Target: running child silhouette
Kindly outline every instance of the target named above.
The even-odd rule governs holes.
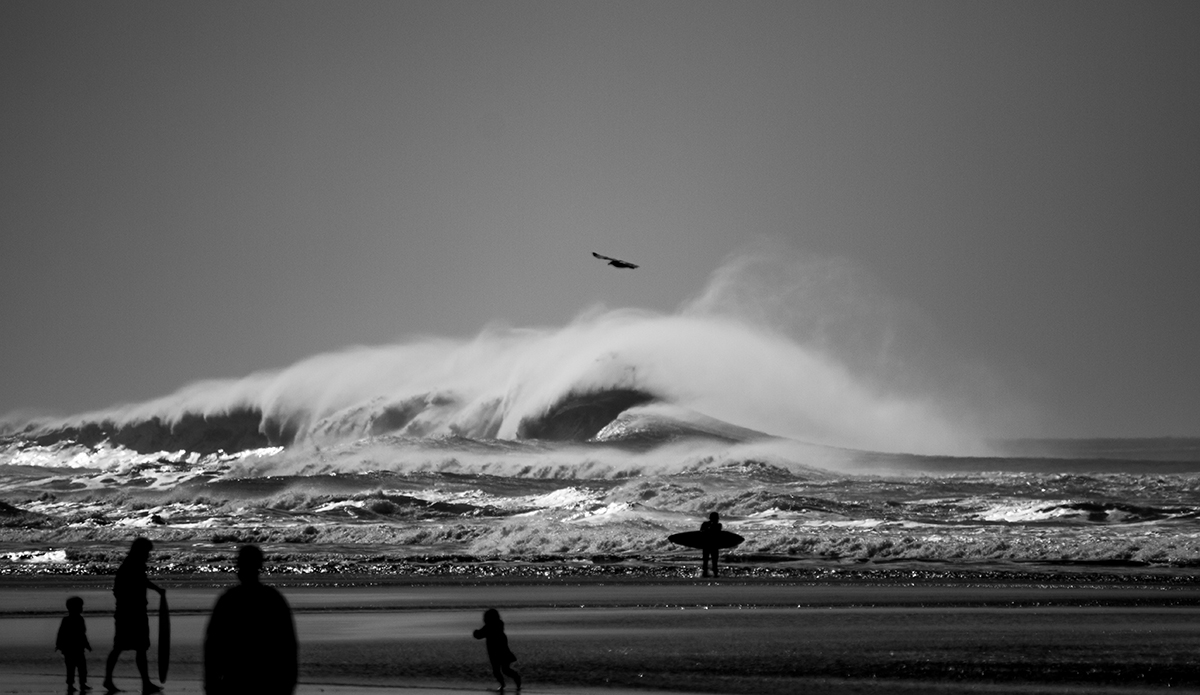
[[[507,637],[504,631],[504,624],[497,610],[492,608],[485,611],[483,615],[484,626],[472,632],[475,639],[485,639],[488,656],[494,675],[499,683],[498,691],[502,691],[506,688],[505,674],[512,678],[519,692],[521,688],[521,678],[518,672],[512,669],[511,664],[518,659],[509,649]]]
[[[57,635],[55,649],[63,654],[67,672],[68,692],[75,692],[75,675],[78,670],[80,691],[86,691],[92,689],[87,684],[87,669],[84,651],[92,649],[87,637],[85,620],[82,615],[84,600],[77,596],[71,596],[65,603],[69,614],[62,619]]]

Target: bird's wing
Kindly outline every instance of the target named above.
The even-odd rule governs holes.
[[[640,266],[629,262],[599,254],[593,251],[592,254],[595,258],[607,261],[609,265],[619,268],[628,268],[632,269]]]

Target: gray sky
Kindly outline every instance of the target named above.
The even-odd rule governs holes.
[[[789,2],[312,3],[288,2],[120,3],[0,2],[0,288],[5,313],[0,350],[0,409],[73,413],[162,395],[196,379],[240,376],[348,345],[386,343],[411,335],[472,336],[492,321],[517,326],[559,326],[596,303],[671,312],[698,294],[730,255],[766,245],[803,258],[841,259],[894,303],[914,308],[936,332],[940,350],[988,370],[1036,414],[1010,435],[1109,436],[1200,435],[1200,319],[1200,4],[1193,2]],[[638,271],[617,271],[589,258],[593,250],[642,263]]]

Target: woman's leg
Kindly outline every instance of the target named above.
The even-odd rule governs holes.
[[[102,685],[111,690],[113,689],[113,673],[121,650],[114,647],[107,658],[106,665],[105,678]]]

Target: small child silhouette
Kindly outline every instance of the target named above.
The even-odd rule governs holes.
[[[507,637],[504,631],[504,624],[497,610],[492,607],[483,613],[484,624],[482,628],[474,630],[473,635],[475,639],[485,639],[487,651],[494,675],[499,683],[498,691],[503,691],[506,685],[503,675],[508,674],[514,681],[517,691],[521,691],[521,678],[518,672],[512,669],[511,664],[518,659],[509,649]]]
[[[72,596],[65,602],[69,614],[62,619],[57,635],[55,649],[63,654],[67,671],[68,692],[75,692],[75,676],[77,670],[79,677],[79,690],[84,691],[91,690],[87,683],[87,669],[84,651],[92,649],[86,634],[86,624],[82,615],[83,599],[77,596]]]

